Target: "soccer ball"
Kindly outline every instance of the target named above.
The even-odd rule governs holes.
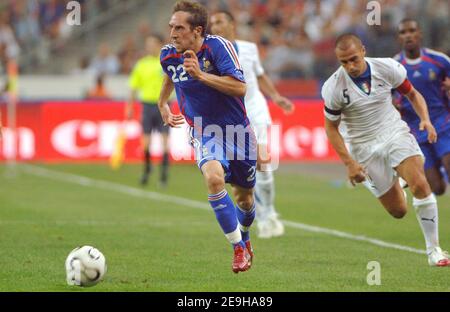
[[[107,270],[106,260],[103,254],[97,249],[91,246],[84,246],[82,247],[78,247],[71,251],[67,258],[65,263],[67,283],[68,285],[87,286],[93,286],[102,280]]]

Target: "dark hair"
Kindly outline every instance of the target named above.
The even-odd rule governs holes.
[[[187,21],[191,25],[191,29],[199,26],[203,27],[201,36],[202,34],[203,38],[206,34],[206,31],[208,23],[208,13],[205,7],[199,3],[188,1],[180,1],[175,4],[173,9],[173,13],[180,12],[178,11],[187,12],[191,14]]]
[[[213,13],[216,14],[223,14],[227,17],[228,21],[234,23],[235,21],[235,19],[233,15],[230,11],[226,10],[219,10]]]
[[[341,35],[336,39],[335,44],[335,48],[343,49],[344,50],[348,48],[351,44],[355,44],[358,45],[363,46],[362,42],[360,38],[354,34],[350,33],[346,33]]]
[[[400,22],[399,25],[400,25],[410,22],[415,22],[419,30],[420,28],[419,22],[416,19],[408,17],[407,18],[403,18]]]

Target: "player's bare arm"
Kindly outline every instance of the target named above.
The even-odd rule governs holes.
[[[178,127],[184,123],[184,117],[180,114],[177,115],[172,113],[169,106],[168,101],[173,90],[174,86],[172,80],[167,76],[165,76],[158,103],[158,107],[165,125],[169,125],[171,127]]]
[[[343,139],[338,129],[341,120],[336,121],[332,121],[326,118],[325,119],[325,128],[328,139],[335,150],[347,168],[348,177],[352,185],[363,182],[365,180],[366,174],[365,169],[358,162],[353,159],[348,151]]]
[[[228,76],[219,76],[203,72],[200,68],[197,56],[192,50],[187,50],[184,54],[185,59],[183,64],[186,72],[193,78],[198,80],[206,85],[215,89],[223,93],[231,96],[244,97],[246,92],[246,84],[232,77]]]
[[[258,81],[258,85],[260,86],[262,92],[267,95],[272,99],[275,104],[282,108],[285,113],[292,113],[294,110],[294,106],[292,102],[287,98],[280,95],[276,89],[273,83],[270,79],[266,74],[257,77]]]
[[[420,118],[421,122],[419,128],[421,131],[426,130],[428,133],[428,139],[429,143],[435,143],[437,140],[437,134],[435,129],[430,120],[428,111],[427,106],[425,100],[421,94],[413,87],[409,92],[405,94],[408,99],[412,105],[415,111]]]

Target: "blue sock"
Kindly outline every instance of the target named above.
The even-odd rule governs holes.
[[[225,189],[217,194],[212,194],[208,195],[208,199],[210,204],[214,211],[217,219],[225,235],[230,242],[235,247],[238,243],[244,247],[246,247],[242,240],[241,233],[239,232],[237,219],[236,212],[233,202]]]
[[[236,206],[236,213],[240,226],[241,233],[242,239],[245,242],[249,240],[250,239],[249,234],[250,236],[249,228],[252,224],[255,218],[256,211],[255,207],[255,203],[254,201],[252,208],[248,211],[244,210],[237,205]]]

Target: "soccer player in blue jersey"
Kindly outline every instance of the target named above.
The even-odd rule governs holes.
[[[255,183],[256,159],[256,139],[249,123],[244,104],[246,89],[243,72],[232,44],[223,38],[206,34],[208,15],[205,6],[189,1],[181,1],[175,4],[169,24],[171,43],[162,48],[160,57],[162,69],[166,72],[158,105],[164,122],[172,127],[178,127],[186,121],[191,128],[191,143],[194,147],[197,163],[203,175],[209,193],[208,200],[225,235],[234,248],[234,256],[231,269],[236,273],[248,270],[252,263],[253,253],[249,237],[249,229],[255,217],[255,206],[253,190]],[[167,101],[174,87],[182,115],[175,115],[170,111]],[[225,183],[231,183],[236,206],[225,188]]]
[[[426,101],[431,121],[437,131],[438,139],[435,144],[430,144],[427,140],[427,133],[418,128],[420,121],[411,104],[406,97],[400,96],[397,103],[403,119],[407,122],[418,142],[425,157],[425,173],[433,192],[437,195],[445,194],[446,182],[440,169],[441,165],[450,177],[450,107],[449,103],[450,81],[450,60],[447,55],[421,46],[422,34],[417,20],[407,18],[401,21],[398,27],[398,35],[403,51],[395,56],[396,60],[403,64],[407,71],[408,78],[416,89],[422,94]]]

